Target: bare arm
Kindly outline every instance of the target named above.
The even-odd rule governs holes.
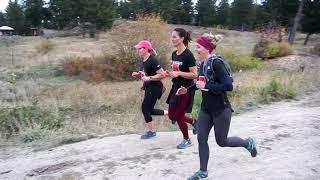
[[[164,78],[165,78],[166,74],[166,73],[163,69],[162,67],[161,69],[160,69],[157,71],[156,72],[157,74],[153,76],[150,76],[150,80],[151,80],[155,81],[160,80]]]
[[[179,76],[180,76],[187,79],[196,79],[198,75],[197,68],[196,66],[192,66],[194,67],[189,67],[189,71],[191,72],[179,72]]]
[[[173,78],[180,76],[181,77],[188,79],[196,79],[198,75],[197,68],[196,66],[192,66],[194,67],[189,67],[189,71],[191,72],[174,71],[172,71],[168,72],[169,76]]]

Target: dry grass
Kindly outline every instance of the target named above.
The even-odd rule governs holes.
[[[235,80],[234,86],[234,90],[231,97],[231,101],[233,105],[237,109],[243,109],[247,108],[251,106],[255,106],[262,101],[260,95],[262,89],[268,87],[274,77],[280,81],[281,87],[286,88],[292,90],[297,93],[300,93],[302,90],[301,84],[303,83],[302,78],[303,80],[303,73],[301,72],[291,71],[291,72],[283,70],[276,71],[265,68],[267,69],[254,70],[243,73],[238,74]]]
[[[311,88],[311,86],[316,84],[320,85],[320,78],[312,79],[313,84],[308,79],[303,72],[291,71],[283,69],[275,70],[275,67],[264,67],[264,68],[247,71],[241,73],[237,73],[234,78],[234,87],[233,92],[229,93],[230,101],[236,113],[240,113],[249,109],[256,108],[259,104],[264,103],[268,103],[272,101],[277,101],[283,99],[290,99],[296,97],[294,96],[300,94],[304,91]],[[200,103],[201,103],[201,93],[198,92],[196,98],[195,103],[192,114],[195,118],[198,115]],[[275,89],[283,94],[273,94],[273,91],[269,91],[262,93],[265,89],[269,90],[269,87],[272,82],[275,78],[279,84],[279,89]],[[293,97],[289,96],[292,92]]]

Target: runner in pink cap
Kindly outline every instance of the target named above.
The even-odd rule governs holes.
[[[150,54],[151,53],[155,55],[157,55],[156,51],[155,50],[152,46],[151,42],[147,40],[143,40],[141,41],[136,45],[134,46],[136,49],[143,48],[148,50]]]
[[[141,68],[140,66],[140,71],[134,72],[132,74],[133,77],[143,80],[143,90],[145,91],[144,95],[144,99],[142,103],[141,110],[145,120],[145,126],[147,130],[141,137],[141,139],[148,139],[152,138],[156,136],[156,132],[155,125],[153,121],[153,115],[166,115],[169,113],[165,110],[157,109],[156,110],[155,105],[158,99],[160,99],[165,89],[161,80],[161,79],[165,78],[166,74],[155,55],[156,53],[150,42],[146,40],[141,40],[138,44],[134,46],[136,49],[139,56],[143,62]]]

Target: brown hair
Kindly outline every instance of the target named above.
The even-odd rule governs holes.
[[[188,47],[189,42],[191,41],[191,36],[189,31],[188,33],[185,29],[181,28],[175,28],[174,31],[176,31],[178,33],[179,37],[184,38],[183,42],[186,47]]]

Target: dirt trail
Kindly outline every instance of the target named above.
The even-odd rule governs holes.
[[[198,168],[197,142],[195,136],[191,137],[195,145],[185,150],[179,150],[175,147],[181,139],[180,132],[160,132],[157,138],[150,140],[140,140],[137,134],[92,139],[74,144],[66,145],[39,152],[16,152],[0,150],[0,179],[105,179],[184,179]],[[315,93],[296,101],[275,103],[234,117],[229,134],[242,136],[253,135],[258,142],[260,153],[258,157],[252,159],[244,148],[221,148],[216,145],[212,132],[210,138],[211,156],[209,167],[210,179],[264,179],[302,179],[320,179],[320,93]]]

